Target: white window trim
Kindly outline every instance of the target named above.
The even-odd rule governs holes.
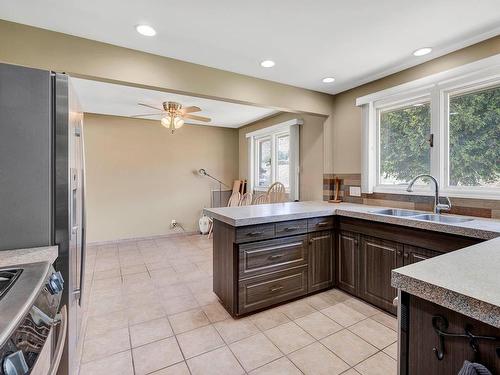
[[[452,197],[461,197],[491,199],[500,199],[500,190],[480,187],[448,187],[448,174],[444,172],[448,169],[448,146],[447,142],[448,116],[448,103],[449,95],[488,87],[500,83],[500,53],[481,60],[384,90],[361,97],[356,99],[356,106],[362,106],[363,124],[362,129],[362,164],[361,185],[363,193],[372,193],[376,192],[400,194],[429,195],[431,187],[420,188],[415,187],[415,193],[408,193],[405,185],[390,186],[378,184],[378,132],[377,121],[378,111],[383,108],[396,107],[426,97],[431,100],[431,132],[434,136],[434,146],[431,150],[431,173],[439,182],[442,193]]]
[[[276,157],[275,143],[274,141],[275,137],[285,134],[290,134],[290,186],[287,190],[290,196],[290,200],[299,200],[299,162],[300,158],[299,143],[299,126],[303,124],[302,119],[293,119],[278,124],[244,134],[247,140],[248,150],[248,184],[252,190],[265,192],[269,188],[265,187],[256,186],[257,166],[255,162],[256,154],[256,141],[263,138],[272,137],[272,154]],[[272,181],[275,181],[275,171],[272,171]]]

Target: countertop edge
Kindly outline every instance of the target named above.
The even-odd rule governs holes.
[[[452,290],[405,275],[393,270],[391,276],[391,282],[392,286],[412,295],[416,296],[464,315],[500,329],[500,307],[480,300],[473,297],[462,294]]]
[[[6,250],[0,251],[0,267],[7,267],[31,263],[45,262],[54,263],[58,256],[58,246],[46,246],[44,247],[40,247]]]

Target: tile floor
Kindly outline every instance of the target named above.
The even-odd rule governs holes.
[[[127,241],[89,248],[87,263],[87,305],[84,343],[79,375],[109,375],[240,374],[326,374],[330,375],[341,374],[385,375],[396,374],[396,319],[338,290],[331,290],[240,319],[233,320],[218,302],[216,295],[212,291],[212,242],[202,235],[188,235],[153,240]]]

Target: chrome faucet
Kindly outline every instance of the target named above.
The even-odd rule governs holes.
[[[449,211],[451,208],[451,203],[448,197],[443,197],[446,201],[445,205],[440,203],[439,190],[439,185],[436,179],[432,176],[428,174],[420,174],[412,179],[409,184],[407,188],[408,193],[413,191],[413,186],[416,181],[421,178],[426,177],[430,179],[434,182],[435,190],[435,192],[434,213],[439,214],[443,211]]]

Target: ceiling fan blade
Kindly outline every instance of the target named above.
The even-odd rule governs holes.
[[[155,116],[159,116],[163,114],[161,113],[152,113],[148,114],[140,114],[128,116],[133,118],[142,117]]]
[[[161,111],[163,111],[163,109],[161,108],[154,107],[154,106],[143,103],[139,103],[137,104],[143,106],[147,107]]]
[[[181,109],[180,111],[183,115],[186,114],[196,112],[198,112],[202,110],[198,107],[194,106],[189,106],[191,107],[186,107]]]
[[[206,122],[210,122],[211,120],[210,118],[196,115],[193,115],[187,114],[183,117],[188,118],[194,120]]]

